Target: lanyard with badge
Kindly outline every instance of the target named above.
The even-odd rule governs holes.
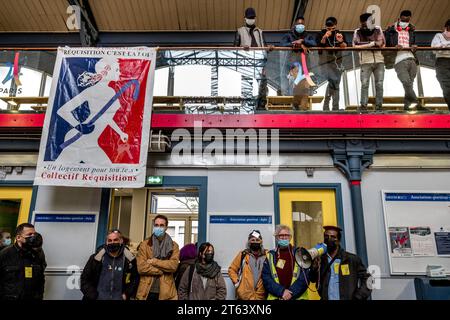
[[[31,266],[27,266],[23,267],[25,268],[25,278],[27,279],[31,279],[33,276],[33,271],[32,273],[33,267]]]

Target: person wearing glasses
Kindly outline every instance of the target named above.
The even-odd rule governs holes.
[[[315,282],[318,287],[317,291],[322,300],[367,300],[371,294],[371,290],[368,285],[370,281],[370,275],[366,270],[366,268],[359,257],[346,251],[340,246],[340,242],[342,234],[342,229],[336,226],[324,226],[324,242],[327,246],[327,253],[315,259],[311,269],[310,278],[311,282]]]
[[[268,295],[266,300],[295,300],[308,299],[307,291],[309,280],[309,269],[305,270],[298,265],[295,260],[295,249],[290,243],[292,237],[292,233],[290,227],[283,225],[278,225],[274,234],[276,243],[276,248],[268,252],[263,266],[262,277],[264,286]]]
[[[174,279],[174,274],[177,270],[179,261],[179,246],[170,236],[167,232],[168,224],[168,218],[163,215],[157,215],[153,221],[153,232],[151,236],[140,243],[137,256],[137,265],[140,276],[140,281],[136,296],[136,300],[177,300],[178,297]]]

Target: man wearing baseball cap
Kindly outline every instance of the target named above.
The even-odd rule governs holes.
[[[259,230],[252,230],[248,237],[246,248],[238,253],[232,262],[228,270],[229,276],[235,286],[237,299],[242,300],[265,300],[265,291],[261,275],[264,262],[266,258],[266,252],[268,251],[263,248],[263,241],[262,236]]]
[[[318,287],[318,292],[322,300],[365,300],[370,297],[371,291],[368,287],[369,278],[370,276],[360,258],[354,254],[347,252],[340,246],[340,242],[342,235],[342,229],[337,226],[324,226],[324,242],[327,246],[327,254],[321,256],[315,259],[310,275],[311,277],[311,282],[315,282]]]

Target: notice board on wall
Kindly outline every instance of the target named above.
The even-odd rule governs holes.
[[[450,274],[450,191],[394,191],[382,190],[384,217],[391,275],[425,275],[427,265],[436,265],[443,266],[447,274]]]
[[[35,226],[36,231],[42,234],[43,238],[43,247],[46,258],[48,271],[67,271],[68,266],[79,266],[81,270],[85,265],[90,255],[94,254],[96,247],[96,243],[98,220],[99,212],[66,212],[62,211],[54,212],[45,211],[40,212],[34,211],[32,221]]]

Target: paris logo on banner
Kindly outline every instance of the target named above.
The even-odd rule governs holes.
[[[156,57],[156,49],[142,47],[134,48],[73,48],[65,47],[58,50],[46,115],[42,135],[35,180],[36,185],[72,186],[112,188],[117,187],[139,188],[145,185],[146,170]]]

